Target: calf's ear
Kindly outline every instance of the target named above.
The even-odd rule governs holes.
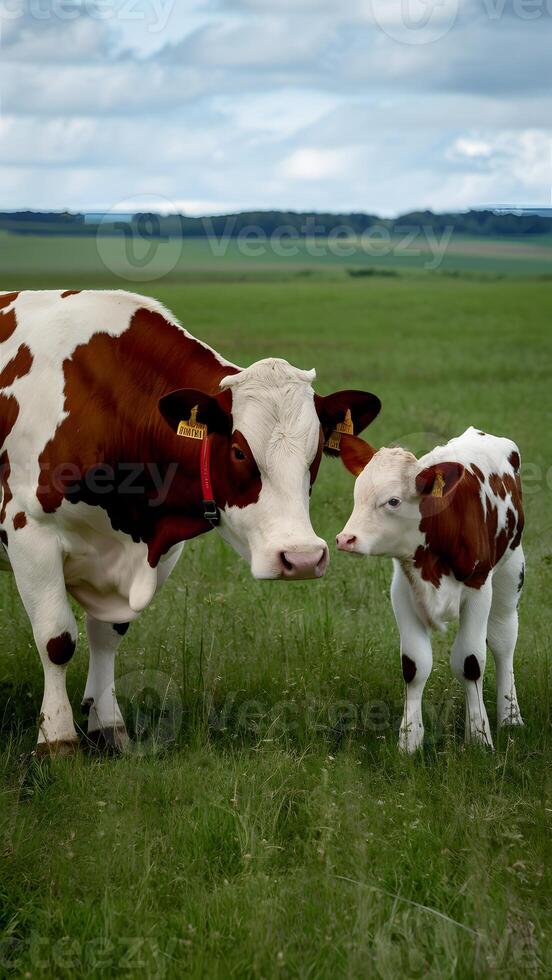
[[[416,490],[420,495],[428,497],[445,497],[454,491],[464,475],[465,471],[464,466],[457,462],[445,462],[432,465],[422,470],[416,477]]]
[[[381,401],[377,396],[369,392],[357,390],[344,390],[325,396],[315,395],[315,406],[326,438],[339,423],[352,422],[353,431],[349,434],[358,435],[376,418],[381,409]]]
[[[212,396],[200,390],[184,388],[169,393],[160,399],[158,407],[161,415],[174,432],[178,432],[180,423],[185,422],[197,423],[207,426],[208,433],[230,434],[232,430],[231,403],[231,394],[225,391],[218,395]]]
[[[360,474],[376,453],[375,448],[355,436],[342,434],[340,441],[340,456],[343,463],[348,470],[356,477]]]

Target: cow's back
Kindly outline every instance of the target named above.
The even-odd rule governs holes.
[[[519,545],[524,525],[520,475],[521,463],[519,449],[513,441],[470,428],[460,436],[433,450],[420,461],[423,467],[447,461],[459,462],[466,468],[463,478],[449,499],[429,498],[421,503],[422,520],[420,527],[425,536],[425,546],[419,550],[418,563],[423,573],[443,578],[438,563],[432,562],[432,556],[438,556],[454,574],[457,579],[478,589],[498,563],[506,559]]]

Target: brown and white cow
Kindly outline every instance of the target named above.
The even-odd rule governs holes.
[[[413,454],[397,447],[376,450],[354,436],[342,437],[341,456],[348,469],[356,476],[353,513],[337,539],[337,548],[350,553],[393,557],[394,570],[391,599],[400,635],[405,694],[404,713],[400,731],[400,748],[413,753],[423,742],[422,694],[432,666],[431,629],[444,630],[447,622],[459,620],[459,630],[452,649],[451,664],[455,676],[464,682],[466,701],[466,738],[493,746],[482,690],[487,642],[496,661],[498,725],[522,725],[512,667],[518,629],[517,607],[524,579],[524,558],[521,543],[524,520],[521,495],[519,450],[512,441],[471,429],[418,460]]]
[[[66,667],[75,650],[78,629],[67,596],[68,591],[86,611],[91,662],[83,701],[89,710],[88,735],[100,745],[122,746],[127,738],[114,690],[114,658],[117,645],[128,624],[146,608],[177,562],[184,542],[214,527],[247,560],[256,579],[298,579],[322,577],[328,561],[327,544],[313,532],[309,515],[309,492],[317,474],[325,440],[348,412],[355,431],[361,431],[379,411],[380,401],[369,393],[352,391],[321,397],[313,393],[314,371],[300,371],[281,359],[265,359],[242,370],[187,333],[167,310],[152,299],[117,291],[0,293],[0,390],[1,538],[31,623],[44,670],[45,684],[38,739],[40,749],[72,747],[77,740],[65,682]]]

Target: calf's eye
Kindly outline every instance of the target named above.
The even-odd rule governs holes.
[[[232,451],[235,459],[239,461],[242,461],[246,459],[245,455],[241,449],[236,445],[232,445]]]
[[[399,508],[401,504],[401,502],[400,498],[396,497],[392,497],[387,501],[387,505],[390,509],[395,510]]]

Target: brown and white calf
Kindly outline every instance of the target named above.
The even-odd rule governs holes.
[[[466,739],[493,745],[483,698],[483,682],[487,642],[496,662],[498,725],[522,725],[514,681],[513,660],[518,631],[517,607],[524,579],[524,558],[521,543],[524,520],[521,495],[519,450],[512,441],[471,429],[420,459],[400,448],[385,448],[377,451],[352,435],[342,438],[341,455],[346,466],[356,477],[353,513],[337,539],[337,548],[351,553],[392,556],[394,568],[391,599],[400,635],[402,666],[405,683],[405,707],[400,732],[400,748],[413,753],[423,742],[422,694],[432,666],[431,629],[444,630],[447,622],[460,620],[451,656],[452,671],[464,684],[466,700]]]
[[[380,401],[370,393],[350,391],[322,397],[313,393],[314,372],[300,371],[281,359],[264,359],[243,370],[185,331],[167,310],[152,299],[117,291],[0,293],[0,460],[1,482],[0,536],[31,624],[43,666],[45,683],[38,740],[43,749],[71,747],[78,741],[66,689],[66,667],[76,648],[77,628],[67,592],[86,610],[90,660],[84,703],[89,708],[88,733],[99,745],[123,746],[127,735],[115,695],[114,656],[121,635],[151,601],[176,564],[185,541],[217,527],[218,532],[248,562],[255,578],[294,579],[322,577],[328,561],[327,544],[313,532],[309,515],[309,491],[315,479],[326,439],[348,413],[355,431],[361,431],[379,411]]]

